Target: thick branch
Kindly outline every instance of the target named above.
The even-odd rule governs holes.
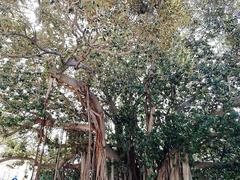
[[[78,131],[89,132],[90,128],[89,130],[89,124],[85,124],[75,123],[68,123],[64,125],[63,129],[66,130],[74,130]],[[92,129],[91,127],[91,131],[94,133],[93,127]]]
[[[63,159],[59,162],[58,167],[59,168],[63,166],[64,166],[65,163],[75,157],[75,154],[70,154],[66,155],[64,159]]]
[[[9,157],[1,159],[0,158],[0,163],[3,163],[9,161],[29,161],[34,162],[34,159],[33,158],[23,157]],[[72,154],[71,157],[70,155],[67,159],[66,159],[61,162],[59,163],[61,163],[60,167],[74,169],[78,169],[80,168],[80,164],[75,164],[65,163],[68,159],[69,161],[69,159],[70,156],[70,159],[74,156]],[[52,163],[51,165],[50,163],[48,164],[45,163],[41,165],[42,169],[54,169],[56,165],[57,164]]]
[[[66,63],[64,64],[68,67],[74,67],[76,69],[81,68],[89,72],[93,73],[93,69],[85,64],[83,64],[80,60],[80,62],[75,59],[77,58],[74,57],[69,59],[68,59]]]
[[[117,161],[121,160],[120,159],[117,153],[116,154],[116,150],[115,152],[109,145],[106,145],[106,158]]]
[[[67,163],[63,165],[62,168],[71,169],[75,169],[79,170],[80,166],[80,164],[73,164]],[[42,164],[42,169],[55,169],[56,164]]]
[[[196,162],[194,166],[195,169],[199,169],[212,168],[232,168],[240,166],[240,163],[238,162]]]
[[[21,160],[25,161],[23,160],[32,161],[33,163],[34,159],[33,158],[25,157],[8,157],[0,159],[0,163],[1,163],[12,160],[17,160],[18,161],[20,160],[23,161]]]
[[[80,81],[78,81],[75,79],[64,74],[57,74],[59,73],[55,70],[57,69],[52,69],[52,75],[57,81],[67,85],[74,89],[77,92],[79,92],[85,96],[86,96],[86,90],[88,89],[87,85]],[[93,93],[89,92],[90,106],[95,112],[99,114],[103,113],[103,110],[97,98]]]

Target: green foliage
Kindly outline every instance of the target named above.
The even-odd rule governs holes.
[[[23,157],[28,157],[29,153],[27,152],[26,145],[27,145],[26,140],[21,140],[20,143],[18,139],[18,141],[14,140],[10,140],[5,142],[7,143],[5,144],[7,147],[6,151],[3,155],[3,157],[20,157],[25,158]]]
[[[140,0],[122,1],[105,1],[99,0],[94,3],[90,1],[52,1],[42,0],[35,10],[37,22],[31,22],[26,13],[27,1],[1,1],[0,6],[0,61],[0,79],[1,111],[0,122],[2,134],[7,134],[25,123],[33,122],[38,118],[43,118],[50,114],[54,117],[56,126],[61,127],[70,122],[77,122],[86,123],[87,118],[82,115],[87,111],[79,105],[78,98],[63,86],[59,86],[55,80],[46,107],[45,100],[50,72],[50,65],[54,64],[61,72],[86,83],[95,94],[99,97],[105,113],[107,143],[117,150],[120,157],[119,168],[130,165],[127,155],[133,150],[138,168],[152,168],[152,178],[156,177],[159,168],[167,152],[172,149],[176,149],[182,153],[189,153],[196,180],[200,177],[211,179],[221,178],[230,179],[239,176],[238,169],[216,167],[200,170],[194,168],[194,162],[238,162],[239,156],[239,114],[232,108],[237,108],[232,99],[239,96],[240,79],[239,52],[240,33],[237,1],[193,1],[187,2],[167,0],[163,1],[144,1]],[[86,150],[88,140],[88,134],[71,131],[67,133],[66,145],[60,152],[65,155],[69,153],[79,153]],[[18,137],[19,142],[6,138],[7,150],[5,156],[26,156],[26,148],[22,137]],[[43,161],[56,157],[59,144],[59,138],[46,140],[48,149]],[[153,129],[148,133],[146,120],[153,105],[155,107]],[[67,170],[61,172],[72,179],[79,177],[79,172]],[[79,60],[79,67],[65,67],[70,60]],[[42,171],[42,179],[51,179],[53,171]],[[35,150],[27,154],[33,157]],[[22,135],[29,130],[22,129]]]

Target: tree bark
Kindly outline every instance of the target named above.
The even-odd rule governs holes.
[[[84,83],[66,75],[58,72],[56,68],[52,66],[52,72],[51,70],[52,77],[56,79],[59,83],[65,84],[69,89],[74,91],[75,92],[77,96],[79,101],[84,108],[87,109],[89,108],[89,117],[92,124],[92,126],[95,132],[96,141],[96,145],[94,150],[95,156],[95,161],[93,165],[90,166],[97,170],[96,171],[96,180],[105,180],[106,171],[105,164],[106,157],[105,146],[106,146],[105,139],[105,127],[103,110],[96,96],[89,91],[89,87]]]
[[[180,157],[180,153],[179,152],[175,150],[171,150],[166,154],[163,162],[158,172],[158,175],[157,180],[191,180],[192,178],[190,169],[189,162],[188,154],[185,154],[183,158]]]
[[[137,165],[135,150],[133,146],[131,147],[130,148],[130,149],[128,153],[128,162],[129,170],[128,179],[131,180],[139,180],[140,178],[140,171],[138,166]]]

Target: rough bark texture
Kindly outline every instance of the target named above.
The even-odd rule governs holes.
[[[63,84],[74,91],[77,96],[79,101],[84,108],[86,109],[90,108],[89,113],[90,120],[92,124],[91,126],[92,126],[95,132],[96,141],[96,145],[94,150],[95,156],[95,160],[94,164],[90,165],[96,170],[95,176],[97,180],[104,180],[105,178],[105,161],[106,157],[105,148],[105,128],[103,111],[101,106],[96,96],[90,92],[89,91],[89,87],[82,82],[63,74],[58,74],[56,70],[53,69],[52,73],[52,77],[56,79],[58,82]],[[91,178],[86,176],[90,171],[88,168],[85,168],[85,177],[84,180]],[[89,107],[87,107],[88,105],[87,104],[89,103]]]
[[[165,158],[159,170],[157,180],[191,180],[192,178],[190,170],[188,155],[189,154],[185,154],[183,158],[181,160],[179,152],[172,150],[166,154]]]
[[[189,155],[186,153],[182,162],[182,166],[183,180],[185,180],[192,179],[190,166],[189,165]]]
[[[128,179],[135,180],[139,180],[140,178],[140,172],[139,168],[137,164],[136,156],[134,147],[131,147],[128,153],[128,158],[129,170]]]

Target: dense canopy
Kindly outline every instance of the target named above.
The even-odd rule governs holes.
[[[37,0],[1,0],[0,9],[0,146],[5,148],[1,154],[0,163],[13,160],[32,165],[27,175],[33,179],[79,179],[83,180],[94,179],[100,180],[111,179],[137,180],[144,179],[170,180],[209,179],[236,179],[240,177],[240,124],[239,120],[240,96],[240,4],[238,0],[181,0],[127,0],[123,1],[109,0]]]

